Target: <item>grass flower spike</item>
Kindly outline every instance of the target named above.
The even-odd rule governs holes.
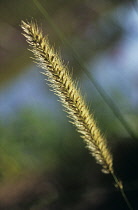
[[[102,171],[105,173],[110,173],[113,177],[113,178],[123,197],[129,209],[133,209],[132,208],[123,190],[122,182],[118,180],[114,173],[113,166],[113,160],[109,150],[107,144],[106,140],[100,132],[97,126],[92,114],[90,114],[88,109],[80,93],[72,79],[70,75],[67,66],[63,62],[56,51],[50,46],[48,38],[43,36],[42,31],[38,27],[36,23],[32,22],[27,22],[27,24],[23,20],[21,26],[24,32],[23,34],[26,38],[31,48],[31,51],[34,53],[35,59],[39,65],[44,70],[43,74],[47,75],[47,79],[50,83],[50,85],[53,89],[56,95],[58,95],[69,116],[72,120],[72,122],[76,127],[81,136],[86,143],[86,145],[92,155],[96,160],[102,167]]]
[[[40,66],[40,67],[44,69],[44,74],[47,75],[48,79],[52,85],[53,90],[59,97],[62,103],[66,109],[69,114],[69,116],[72,120],[73,124],[77,127],[78,132],[81,133],[82,137],[86,143],[88,148],[90,152],[95,158],[98,163],[102,165],[104,173],[109,173],[113,171],[112,164],[112,158],[110,153],[107,147],[106,141],[100,133],[99,129],[97,127],[92,115],[90,115],[89,111],[84,102],[82,98],[79,89],[78,91],[68,72],[67,66],[65,66],[61,60],[58,55],[50,45],[47,37],[43,37],[42,32],[40,31],[35,23],[28,23],[22,22],[22,27],[24,31],[24,35],[27,39],[27,41],[31,47],[36,59]]]

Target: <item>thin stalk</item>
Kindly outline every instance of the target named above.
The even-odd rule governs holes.
[[[47,11],[46,11],[38,0],[34,0],[34,2],[37,7],[46,19],[54,31],[62,42],[64,44],[66,44],[71,51],[74,58],[77,62],[81,68],[80,69],[85,73],[87,77],[91,82],[99,93],[102,98],[104,101],[108,106],[119,121],[125,129],[126,131],[132,139],[136,140],[137,138],[133,130],[128,122],[127,122],[122,113],[118,107],[114,102],[113,100],[105,91],[97,81],[95,78],[93,78],[89,71],[88,71],[86,66],[82,61],[82,60],[77,52],[65,37],[59,28],[55,25]]]
[[[115,171],[111,172],[111,174],[115,182],[116,186],[119,190],[126,204],[129,209],[129,210],[133,210],[133,208],[128,199],[124,191],[124,187],[123,186],[122,181],[118,180],[118,179],[115,174],[114,172]]]
[[[132,5],[134,9],[138,16],[138,1],[136,0],[129,0],[129,1]]]

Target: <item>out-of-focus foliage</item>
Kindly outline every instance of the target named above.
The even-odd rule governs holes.
[[[73,126],[67,126],[68,123],[63,121],[59,122],[60,126],[58,126],[54,116],[38,112],[28,109],[23,111],[11,124],[10,122],[4,125],[1,122],[0,130],[1,134],[0,149],[1,147],[0,158],[1,162],[0,173],[1,177],[0,188],[0,205],[1,209],[6,209],[10,210],[19,209],[27,209],[25,210],[33,209],[37,210],[44,209],[66,209],[70,208],[75,210],[84,209],[88,209],[94,206],[98,209],[120,209],[123,204],[114,190],[114,186],[111,185],[112,181],[111,177],[107,175],[107,177],[100,172],[100,168],[85,148],[84,144],[75,131]],[[135,180],[138,173],[135,168],[135,177],[124,165],[124,161],[116,153],[114,158],[116,170],[127,182],[134,178]],[[133,159],[131,160],[131,146],[127,147],[127,157],[128,161],[127,166],[131,162],[131,168],[136,167]],[[133,196],[133,200],[135,200],[136,192],[133,188],[129,196]],[[124,148],[120,148],[122,153],[126,154],[126,150],[125,150],[127,142],[124,141]],[[116,199],[116,203],[110,201]],[[136,181],[134,186],[138,186]],[[136,151],[133,147],[133,152],[137,152]],[[127,187],[131,187],[130,183]],[[136,153],[132,155],[135,157]]]
[[[61,133],[61,129],[51,118],[51,116],[46,115],[39,112],[39,114],[33,111],[29,110],[18,115],[18,117],[11,123],[6,123],[6,125],[0,127],[1,131],[1,143],[0,141],[1,149],[1,155],[3,164],[1,164],[1,179],[8,177],[9,179],[12,175],[17,175],[25,169],[31,171],[38,168],[40,171],[44,168],[49,170],[49,167],[54,167],[58,165],[60,150],[63,148],[59,146],[62,145],[62,137],[66,138],[64,141],[65,145],[70,137],[65,135],[66,127]],[[72,139],[72,134],[70,135],[71,139]],[[75,146],[75,141],[74,144]]]
[[[12,114],[6,117],[0,116],[0,209],[5,210],[66,210],[70,209],[75,210],[87,210],[91,209],[96,210],[107,210],[126,209],[123,201],[112,185],[113,181],[108,175],[106,176],[101,173],[100,168],[89,154],[83,142],[75,130],[73,126],[69,124],[60,111],[60,117],[57,117],[57,110],[54,110],[54,100],[49,100],[52,93],[47,92],[41,95],[42,89],[41,87],[34,88],[36,79],[31,73],[31,79],[25,80],[23,76],[25,72],[29,72],[32,67],[31,53],[27,51],[28,47],[22,34],[20,26],[21,20],[28,20],[32,19],[37,20],[38,25],[42,26],[44,33],[48,35],[51,43],[55,45],[55,48],[60,49],[63,59],[69,63],[73,72],[80,82],[82,93],[87,93],[87,98],[90,105],[91,109],[99,123],[100,127],[107,137],[109,145],[113,154],[114,166],[119,177],[123,180],[128,197],[135,209],[137,209],[138,170],[137,163],[137,144],[135,140],[125,138],[128,134],[109,108],[101,98],[89,79],[82,70],[72,50],[69,45],[76,51],[79,56],[79,61],[83,62],[88,68],[93,77],[99,73],[105,81],[110,81],[109,88],[115,80],[117,87],[121,84],[122,92],[114,86],[111,88],[105,89],[107,94],[112,97],[132,127],[134,131],[137,135],[137,99],[135,99],[137,83],[137,74],[134,74],[130,84],[124,89],[122,84],[124,80],[129,80],[123,68],[127,68],[127,64],[121,65],[121,61],[127,60],[122,54],[122,45],[122,41],[127,42],[134,38],[126,36],[126,29],[121,22],[121,18],[124,19],[124,25],[129,24],[129,18],[125,20],[126,14],[130,14],[130,9],[135,10],[133,1],[125,0],[88,0],[84,1],[72,0],[11,0],[0,0],[0,106],[5,103],[5,107],[11,106],[9,110],[15,110]],[[47,98],[44,105],[47,103],[53,109],[44,108],[38,107],[37,111],[32,108],[30,109],[23,105],[23,101],[35,102],[34,97],[39,101],[43,97]],[[109,59],[101,62],[102,71],[90,66],[91,63],[98,62],[103,55],[107,55]],[[24,81],[21,86],[15,87],[14,91],[10,91],[13,84],[17,82],[19,75]],[[131,72],[137,69],[132,55],[131,65],[128,71]],[[130,100],[133,96],[135,104],[132,107]],[[130,91],[132,87],[132,93],[125,96],[124,94]],[[7,103],[14,98],[16,103]],[[36,95],[31,95],[33,87]],[[114,76],[118,70],[117,81]],[[132,34],[135,29],[130,27]],[[42,5],[39,9],[38,1]],[[21,87],[25,90],[20,93]],[[19,88],[18,95],[15,90]],[[8,100],[2,95],[7,95]],[[105,69],[108,67],[115,67],[110,69]],[[29,84],[27,88],[25,81]],[[47,11],[50,19],[47,18]],[[41,83],[44,78],[40,78]],[[27,90],[28,94],[24,95]],[[64,38],[69,42],[67,43]]]
[[[62,0],[53,1],[55,0],[49,1],[44,0],[40,2],[42,6],[49,14],[53,22],[56,26],[65,36],[68,40],[71,45],[78,51],[83,60],[89,60],[90,56],[95,55],[97,51],[100,51],[114,43],[119,37],[123,30],[112,20],[111,15],[112,10],[121,2],[109,1],[105,1],[101,0],[97,2],[95,1],[60,1]],[[24,40],[20,33],[20,24],[22,19],[24,20],[34,18],[39,22],[43,24],[43,28],[45,32],[49,35],[51,41],[53,40],[57,45],[60,40],[57,35],[53,30],[50,24],[42,13],[37,6],[36,0],[30,0],[26,1],[20,0],[16,0],[12,1],[0,1],[0,45],[0,58],[1,56],[0,63],[1,66],[0,71],[1,76],[0,81],[2,82],[6,81],[22,70],[26,64],[30,62],[30,61]],[[72,52],[68,48],[65,43],[62,47],[64,51],[63,55],[66,54],[65,59],[68,55],[70,58],[70,62],[74,63],[75,61],[72,56]],[[80,68],[76,66],[76,72]]]
[[[31,196],[38,196],[38,204],[43,198],[45,196],[45,203],[41,206],[45,206],[48,198],[45,194],[46,189],[42,189],[42,198],[37,195],[32,195],[34,194],[32,185],[35,184],[34,188],[42,188],[41,183],[39,187],[38,184],[39,180],[46,183],[46,185],[51,185],[55,188],[57,194],[55,199],[63,199],[62,191],[66,190],[66,185],[73,186],[74,184],[80,188],[73,189],[77,192],[84,184],[82,183],[87,181],[82,179],[86,179],[85,175],[82,174],[85,173],[84,167],[85,169],[85,162],[87,158],[89,163],[89,155],[85,151],[84,146],[82,142],[78,137],[78,136],[72,127],[68,128],[67,126],[63,129],[54,122],[55,118],[51,119],[48,115],[39,112],[39,114],[31,110],[24,110],[13,123],[7,123],[4,127],[1,123],[0,129],[1,135],[0,147],[1,149],[0,156],[1,164],[0,171],[1,179],[0,202],[2,207],[7,206],[8,209],[11,205],[13,209],[15,204],[24,202],[23,198],[24,189]],[[18,188],[14,190],[14,195],[9,195],[10,187],[16,188],[16,184]],[[23,177],[26,177],[28,185],[28,188],[25,181]],[[63,128],[66,124],[66,122],[61,122]],[[8,196],[3,200],[3,195]],[[47,193],[51,193],[49,192],[53,189],[49,189]],[[31,205],[26,201],[28,204],[28,209]],[[70,175],[68,178],[68,172]],[[61,192],[61,198],[59,197]],[[64,195],[66,199],[67,195]],[[70,198],[68,199],[72,202]],[[76,180],[78,183],[77,185]]]

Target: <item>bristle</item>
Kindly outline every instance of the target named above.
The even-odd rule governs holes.
[[[102,171],[105,173],[113,173],[113,162],[112,157],[108,148],[106,140],[101,134],[98,128],[92,115],[90,115],[89,111],[79,91],[76,87],[69,74],[67,67],[63,63],[61,59],[58,55],[50,45],[47,37],[43,37],[42,32],[38,28],[37,24],[32,22],[30,23],[25,23],[23,20],[21,26],[24,32],[24,36],[26,37],[27,41],[31,47],[31,51],[34,53],[36,61],[38,62],[40,67],[44,69],[44,73],[47,77],[51,84],[54,91],[59,97],[63,105],[68,113],[70,118],[72,119],[72,123],[76,126],[79,133],[81,133],[81,137],[83,138],[86,143],[87,147],[92,155],[96,158],[97,163],[101,164],[103,168]]]

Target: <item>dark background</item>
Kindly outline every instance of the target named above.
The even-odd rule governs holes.
[[[0,0],[0,209],[5,210],[90,210],[105,210],[128,209],[120,193],[114,186],[114,182],[110,175],[103,174],[100,167],[89,153],[74,127],[69,123],[61,105],[54,94],[49,89],[44,76],[40,74],[41,70],[31,61],[32,53],[27,50],[28,46],[20,28],[21,20],[35,20],[49,38],[50,42],[60,53],[65,62],[69,63],[70,71],[79,87],[102,132],[106,137],[114,159],[114,168],[118,177],[123,181],[125,192],[134,209],[138,208],[137,198],[138,192],[138,93],[138,6],[136,1],[124,0],[120,1],[114,0],[87,0],[83,1],[73,0],[11,0]]]

